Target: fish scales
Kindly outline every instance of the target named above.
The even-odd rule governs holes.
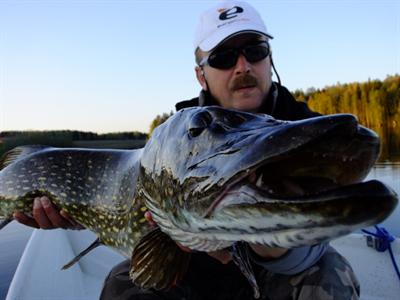
[[[175,284],[184,274],[190,255],[181,251],[176,242],[196,251],[211,251],[235,246],[238,242],[256,243],[268,246],[290,248],[327,241],[364,227],[376,224],[388,217],[397,205],[397,196],[393,190],[377,180],[363,182],[378,157],[380,146],[379,138],[375,133],[358,124],[354,116],[346,114],[324,116],[296,121],[280,121],[267,115],[253,114],[215,107],[198,107],[180,110],[155,130],[143,149],[135,150],[64,149],[35,146],[15,148],[0,161],[0,215],[6,218],[5,224],[10,220],[15,210],[31,213],[33,199],[38,196],[45,196],[98,236],[101,243],[114,248],[132,259],[131,276],[139,286],[162,289]],[[251,272],[246,267],[246,258],[239,253],[236,260],[254,288]],[[155,228],[146,221],[145,214],[148,210],[159,227]]]
[[[20,162],[16,162],[2,171],[2,176],[6,176],[9,180],[1,181],[0,215],[9,216],[14,210],[19,210],[29,214],[32,212],[33,198],[40,196],[48,196],[54,204],[66,211],[77,221],[89,229],[98,233],[104,244],[118,249],[129,257],[133,249],[132,231],[140,230],[139,224],[144,227],[140,220],[144,219],[143,201],[135,198],[135,186],[131,184],[135,181],[137,176],[135,155],[128,151],[102,151],[78,149],[65,149],[48,148]]]

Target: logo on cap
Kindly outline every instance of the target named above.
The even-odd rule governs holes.
[[[243,12],[244,11],[243,8],[242,8],[238,6],[235,6],[231,8],[226,10],[224,9],[219,11],[219,12],[223,11],[222,12],[219,17],[220,20],[226,20],[231,19],[237,17],[238,14]]]

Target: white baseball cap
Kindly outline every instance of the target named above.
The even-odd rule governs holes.
[[[248,32],[260,34],[271,39],[273,38],[267,31],[265,24],[257,11],[252,6],[245,2],[239,1],[221,1],[220,3],[202,13],[195,33],[194,44],[194,49],[196,50],[198,46],[202,51],[209,51],[213,49],[223,41],[235,35]]]

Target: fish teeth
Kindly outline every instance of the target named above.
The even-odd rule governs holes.
[[[256,184],[257,187],[262,187],[263,183],[263,174],[261,174],[258,178]]]

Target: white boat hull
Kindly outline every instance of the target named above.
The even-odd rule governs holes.
[[[125,258],[107,247],[99,247],[93,250],[76,264],[67,270],[61,270],[61,267],[89,245],[96,238],[94,234],[89,231],[74,231],[58,229],[49,231],[41,230],[35,230],[32,235],[27,245],[10,286],[6,300],[65,300],[76,300],[80,299],[89,300],[98,300],[103,281],[112,267]]]
[[[89,245],[96,237],[90,231],[68,231],[59,229],[49,231],[35,230],[28,243],[17,269],[9,290],[6,300],[63,300],[80,299],[85,300],[98,299],[105,278],[112,267],[125,258],[106,247],[99,247],[88,254],[70,269],[62,271],[61,267]],[[366,300],[389,300],[400,299],[400,282],[396,275],[388,252],[381,253],[367,246],[365,236],[360,234],[352,234],[336,240],[331,243],[335,248],[349,260],[361,283],[361,299]],[[395,254],[396,259],[400,264],[400,239],[397,238],[392,244],[392,248]]]

